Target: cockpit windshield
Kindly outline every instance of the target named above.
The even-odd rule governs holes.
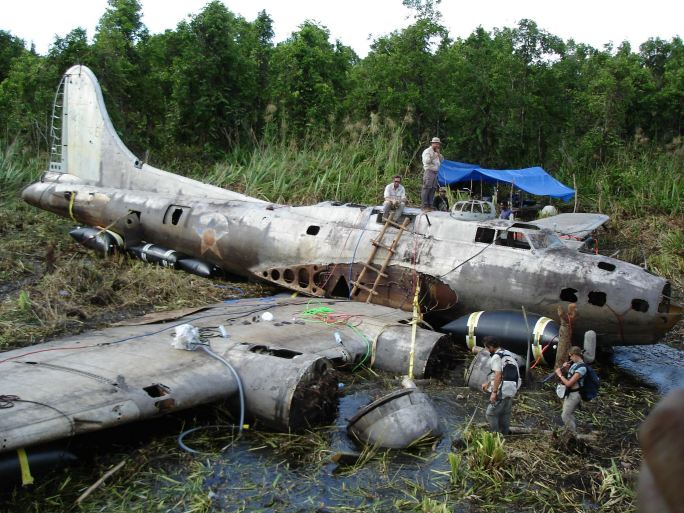
[[[540,230],[541,231],[529,232],[528,231],[527,236],[530,242],[535,249],[543,249],[559,247],[564,247],[564,245],[558,236],[550,231]]]

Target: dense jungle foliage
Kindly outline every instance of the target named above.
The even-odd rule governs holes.
[[[26,47],[23,40],[0,30],[0,140],[5,148],[15,141],[37,155],[49,151],[49,130],[55,89],[63,72],[76,62],[89,66],[100,80],[110,115],[126,143],[139,155],[181,171],[190,163],[213,164],[230,156],[243,165],[271,143],[296,150],[315,146],[317,141],[372,141],[368,136],[398,138],[393,159],[375,170],[381,181],[401,163],[408,168],[432,135],[443,138],[446,157],[494,168],[540,165],[570,184],[576,174],[577,185],[606,198],[625,195],[626,190],[658,189],[659,198],[638,197],[664,214],[682,212],[682,163],[684,159],[684,45],[678,36],[670,41],[649,38],[636,52],[628,43],[596,49],[572,40],[566,41],[541,29],[531,20],[522,20],[517,27],[474,31],[469,37],[452,39],[440,21],[439,0],[402,0],[415,13],[411,25],[374,40],[368,55],[362,59],[340,41],[331,42],[327,28],[306,20],[287,40],[274,45],[273,21],[264,10],[251,22],[233,13],[219,0],[210,1],[201,12],[161,34],[150,34],[143,23],[139,0],[110,0],[91,41],[82,27],[56,39],[45,57]],[[650,187],[650,179],[663,181],[662,186]]]

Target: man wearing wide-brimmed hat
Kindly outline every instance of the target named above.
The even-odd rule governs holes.
[[[422,209],[428,211],[433,209],[433,201],[436,190],[438,186],[437,181],[437,174],[444,157],[441,153],[441,140],[437,137],[433,137],[431,141],[430,147],[426,148],[422,154],[422,162],[424,170],[423,179],[423,184],[421,194]]]

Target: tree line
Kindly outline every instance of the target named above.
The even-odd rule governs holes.
[[[110,0],[90,43],[82,27],[56,39],[44,57],[11,33],[0,30],[0,140],[18,140],[32,148],[47,150],[53,98],[62,73],[75,63],[88,65],[99,79],[113,124],[139,156],[148,151],[162,159],[214,160],[239,147],[255,147],[272,136],[299,144],[332,134],[352,138],[358,125],[400,126],[407,160],[413,158],[433,135],[443,138],[447,157],[495,168],[540,165],[552,170],[565,166],[597,167],[626,150],[683,153],[682,124],[684,117],[684,47],[681,38],[647,40],[635,52],[628,43],[598,49],[572,40],[566,41],[539,28],[533,20],[523,20],[515,27],[486,31],[480,27],[467,37],[452,39],[441,22],[436,0],[402,0],[415,14],[410,26],[375,39],[364,59],[340,41],[331,42],[327,28],[307,20],[286,40],[274,45],[273,19],[263,10],[252,22],[232,12],[218,0],[211,1],[197,14],[161,34],[151,35],[143,23],[139,0]]]

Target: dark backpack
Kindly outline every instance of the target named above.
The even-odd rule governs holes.
[[[502,364],[502,381],[501,388],[503,397],[513,397],[517,391],[520,384],[520,378],[518,366],[513,356],[502,351],[498,351],[496,354],[501,358]]]
[[[586,369],[586,373],[579,391],[583,401],[590,401],[596,397],[599,393],[600,379],[592,367],[587,364],[582,364]]]

